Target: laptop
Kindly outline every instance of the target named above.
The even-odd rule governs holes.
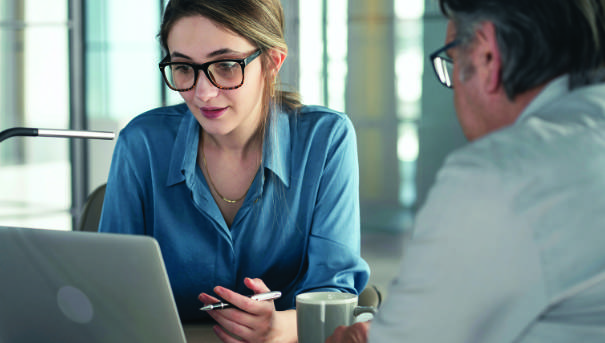
[[[185,336],[180,322],[165,268],[157,242],[152,237],[90,232],[60,231],[0,226],[0,343],[43,342],[82,343],[105,342],[118,343],[149,342],[174,343],[185,342]]]

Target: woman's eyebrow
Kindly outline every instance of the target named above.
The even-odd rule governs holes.
[[[227,54],[241,54],[241,52],[233,50],[234,49],[225,48],[221,48],[223,49],[219,49],[212,52],[207,55],[207,58],[210,58]],[[190,60],[194,61],[192,60],[194,59],[189,56],[184,54],[177,51],[176,51],[171,54],[172,59],[173,57],[182,58]]]
[[[192,60],[192,58],[186,55],[179,52],[174,52],[171,54],[171,58],[177,57],[179,58],[183,58],[187,59]]]
[[[236,53],[234,54],[239,54],[242,52],[237,51],[227,48],[223,48],[214,51],[208,54],[207,57],[214,57],[227,54],[231,54]]]

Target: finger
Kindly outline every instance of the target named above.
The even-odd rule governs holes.
[[[205,312],[211,316],[214,320],[220,324],[224,323],[231,320],[230,318],[233,317],[233,313],[242,313],[242,311],[236,308],[230,308],[226,309],[218,309]],[[198,297],[200,301],[204,302],[204,305],[213,304],[219,302],[218,299],[205,293],[201,293]]]
[[[343,335],[347,342],[358,343],[356,342],[362,343],[367,342],[369,328],[369,324],[365,322],[359,322],[361,323],[356,323],[349,327],[349,329],[344,332]]]
[[[259,301],[251,299],[229,290],[222,287],[215,287],[215,291],[217,295],[232,303],[236,308],[214,311],[210,311],[210,315],[217,321],[226,332],[230,333],[249,341],[258,341],[258,337],[266,334],[273,315],[275,311],[274,304],[270,301]]]
[[[207,294],[208,293],[200,293],[198,297],[199,300],[204,303],[204,305],[212,304],[220,301],[216,298]]]
[[[213,328],[214,334],[216,334],[223,343],[240,343],[245,341],[241,340],[231,335],[218,325],[213,326]]]
[[[217,295],[233,305],[239,309],[253,315],[259,315],[266,312],[270,312],[274,311],[274,306],[272,301],[260,301],[254,300],[225,288],[220,286],[216,286],[214,290]]]
[[[214,291],[218,297],[222,298],[226,302],[230,303],[236,307],[241,309],[241,307],[246,301],[250,300],[249,297],[240,294],[224,287],[220,286],[215,286]]]
[[[353,324],[353,325],[361,335],[361,337],[367,337],[371,324],[371,322],[360,322]]]
[[[338,326],[334,331],[331,336],[330,335],[326,341],[326,343],[336,343],[341,342],[343,334],[347,327],[345,326]]]
[[[244,340],[254,337],[254,329],[238,322],[237,320],[225,315],[225,316],[221,315],[216,317],[215,319],[220,326],[220,330],[233,337]],[[240,314],[244,314],[250,316],[241,311],[236,311]],[[219,312],[224,312],[222,311],[216,311]]]
[[[260,278],[250,279],[252,278],[245,278],[244,281],[245,285],[250,289],[256,294],[269,292],[270,290]]]
[[[258,315],[265,312],[269,312],[273,311],[273,304],[269,302],[259,302],[220,286],[216,286],[214,290],[217,295],[234,306],[233,308],[215,310],[209,311],[209,314],[224,327],[231,332],[235,330],[239,331],[243,330],[234,328],[239,325],[251,329],[259,325],[259,321],[263,319]]]
[[[214,320],[222,325],[223,324],[227,321],[231,321],[235,320],[233,318],[237,316],[238,313],[242,313],[244,312],[240,310],[235,308],[232,308],[228,309],[216,309],[205,312],[210,315]]]

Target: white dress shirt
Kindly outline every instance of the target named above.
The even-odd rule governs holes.
[[[514,124],[471,143],[451,154],[440,171],[424,206],[417,216],[413,237],[405,248],[400,270],[388,291],[386,300],[371,327],[369,342],[374,343],[403,342],[435,343],[508,342],[556,343],[561,342],[605,342],[605,83],[568,91],[568,76],[563,76],[550,83],[529,105]]]

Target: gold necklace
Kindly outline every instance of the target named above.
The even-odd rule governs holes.
[[[234,200],[226,198],[221,194],[219,192],[217,188],[213,182],[208,169],[206,160],[203,147],[203,139],[201,145],[202,145],[201,149],[202,157],[204,168],[208,177],[209,183],[210,181],[211,186],[218,196],[224,201],[230,204],[234,204],[242,200],[246,197],[247,193],[247,189],[246,192],[239,198]],[[249,189],[250,188],[254,180],[254,176],[248,188]],[[260,163],[262,166],[262,160],[261,158]]]

